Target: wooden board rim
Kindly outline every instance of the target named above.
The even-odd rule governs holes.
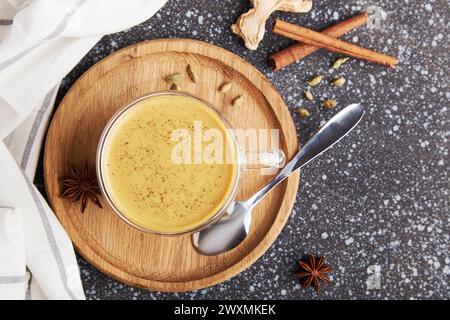
[[[255,246],[251,252],[241,258],[239,262],[218,273],[197,280],[177,282],[169,282],[145,279],[141,282],[133,282],[128,279],[137,277],[127,273],[108,262],[100,263],[94,259],[103,259],[87,245],[83,250],[78,244],[74,243],[76,249],[88,262],[107,275],[129,285],[157,291],[170,292],[192,291],[214,285],[229,279],[250,266],[264,254],[276,239],[287,221],[295,201],[299,183],[300,175],[298,171],[286,180],[284,188],[289,191],[289,196],[284,198],[276,218],[269,230],[260,243]],[[235,69],[236,68],[216,56],[224,55],[241,65],[242,69],[236,70],[242,74],[256,74],[262,81],[262,88],[258,88],[270,104],[277,118],[283,117],[290,120],[283,123],[283,131],[287,132],[286,146],[290,157],[297,151],[297,140],[295,127],[286,105],[276,89],[261,72],[242,58],[219,46],[192,39],[172,38],[174,39],[160,39],[144,41],[121,49],[100,60],[83,73],[67,92],[66,97],[73,90],[77,82],[84,78],[89,72],[111,57],[142,45],[148,45],[160,43],[165,43],[168,47],[174,47],[169,51],[176,51],[177,45],[185,46],[191,44],[206,46],[214,53],[207,56]],[[44,178],[50,168],[46,149],[44,153]],[[60,107],[55,112],[47,133],[52,131],[54,121],[59,115]],[[50,206],[54,209],[51,197],[48,196]],[[273,96],[269,100],[267,96],[270,92]],[[205,52],[191,52],[205,55]],[[45,187],[48,188],[47,179],[45,179]],[[46,146],[50,135],[46,136]],[[60,104],[64,103],[64,97]],[[194,49],[195,46],[188,46]],[[271,100],[276,100],[273,104]]]

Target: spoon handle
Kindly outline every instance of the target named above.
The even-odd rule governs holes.
[[[360,104],[351,104],[339,112],[322,127],[286,165],[273,180],[245,202],[245,203],[248,208],[252,208],[263,199],[265,195],[292,173],[306,164],[318,156],[331,147],[346,135],[357,125],[364,115],[364,111]]]

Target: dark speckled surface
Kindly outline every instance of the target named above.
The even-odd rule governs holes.
[[[304,121],[293,114],[299,139],[302,143],[325,121],[349,102],[361,102],[368,113],[357,129],[338,146],[304,169],[296,203],[288,223],[274,245],[252,266],[231,280],[207,289],[179,294],[151,292],[131,287],[116,281],[98,271],[82,258],[78,258],[86,294],[89,299],[229,299],[267,298],[272,299],[397,299],[450,298],[450,227],[448,157],[450,127],[449,28],[450,8],[447,0],[371,1],[315,0],[313,10],[307,14],[276,13],[270,18],[279,17],[309,27],[320,29],[335,20],[350,16],[372,3],[379,6],[388,14],[380,29],[362,28],[344,37],[349,41],[398,56],[401,64],[395,70],[376,65],[353,60],[337,72],[330,71],[330,63],[337,55],[322,51],[277,73],[272,73],[266,62],[267,55],[288,45],[292,42],[268,32],[257,52],[248,51],[238,38],[229,31],[230,26],[249,6],[246,0],[211,1],[191,0],[169,0],[160,12],[145,23],[120,33],[104,37],[64,80],[58,96],[58,102],[78,77],[98,60],[118,49],[143,40],[170,37],[194,38],[222,46],[251,62],[271,80],[281,93],[291,110],[302,105],[309,109],[312,116]],[[324,286],[320,293],[301,289],[293,273],[297,266],[297,260],[309,252],[325,256],[334,269],[332,274],[333,284]],[[314,89],[315,102],[304,101],[302,93],[306,87],[304,80],[318,73],[325,75],[327,80],[341,74],[349,80],[341,90],[324,84]],[[378,266],[380,273],[380,289],[367,289],[370,266]],[[330,111],[320,108],[320,100],[330,96],[338,100],[338,109]],[[35,182],[43,190],[41,164]]]

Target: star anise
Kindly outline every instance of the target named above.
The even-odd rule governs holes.
[[[302,279],[302,287],[305,288],[309,287],[311,284],[318,292],[320,287],[320,281],[327,282],[327,283],[332,281],[329,278],[325,273],[328,273],[332,271],[332,268],[324,265],[324,257],[320,257],[316,260],[315,256],[310,254],[307,262],[299,261],[300,268],[301,270],[294,274]]]
[[[71,170],[72,176],[69,178],[61,180],[64,190],[60,196],[64,198],[68,198],[74,202],[81,201],[81,211],[83,214],[87,206],[89,200],[98,206],[98,207],[103,208],[98,198],[98,195],[101,195],[100,188],[99,188],[95,171],[88,168],[87,163],[84,168],[80,169],[74,166],[71,166]]]

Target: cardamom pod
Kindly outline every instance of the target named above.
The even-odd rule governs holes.
[[[349,60],[349,58],[347,57],[343,58],[339,58],[333,62],[332,68],[336,70],[340,68],[343,64]]]
[[[218,91],[222,93],[228,92],[232,87],[232,83],[228,82],[225,82],[219,87]]]
[[[197,82],[197,77],[190,64],[188,64],[187,67],[187,73],[192,82],[195,83]]]
[[[169,75],[164,78],[167,83],[172,84],[178,84],[180,83],[182,79],[182,75],[179,73],[174,73],[176,74]]]
[[[337,104],[336,100],[331,99],[327,99],[323,101],[322,106],[327,109],[333,109],[335,108]]]
[[[242,95],[240,95],[238,96],[232,100],[232,105],[236,107],[236,106],[240,106],[244,98],[244,96]]]
[[[336,87],[341,87],[345,84],[346,80],[344,77],[340,77],[333,79],[331,82],[332,85]]]
[[[294,111],[298,116],[302,118],[306,118],[310,116],[310,114],[308,110],[304,108],[296,108]]]
[[[306,91],[304,93],[305,98],[310,101],[314,100],[313,99],[313,95],[310,93],[312,92]]]
[[[322,75],[317,75],[319,76],[316,76],[310,79],[306,80],[306,83],[311,86],[315,86],[319,84],[322,81],[323,77]]]

